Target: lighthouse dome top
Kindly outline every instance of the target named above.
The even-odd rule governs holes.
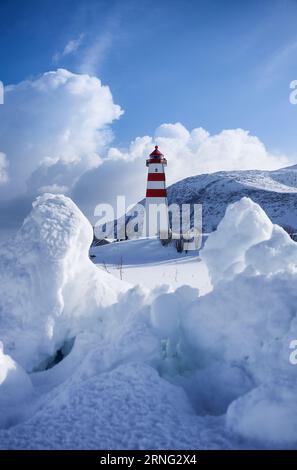
[[[166,166],[167,165],[167,161],[163,154],[159,151],[158,146],[156,145],[154,150],[146,161],[146,166],[148,166],[151,164],[161,164]]]
[[[150,157],[160,157],[164,155],[159,151],[158,145],[156,145],[154,150],[150,155]]]

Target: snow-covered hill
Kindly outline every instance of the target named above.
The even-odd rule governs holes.
[[[272,221],[287,229],[291,229],[292,233],[297,232],[297,165],[272,171],[256,170],[234,171],[222,171],[214,173],[198,175],[184,179],[168,187],[168,200],[169,204],[175,203],[180,204],[202,204],[203,226],[203,232],[206,234],[215,230],[218,224],[223,217],[228,205],[237,201],[244,197],[248,197],[261,206]],[[113,224],[110,225],[108,230],[110,237],[113,232]],[[119,219],[119,223],[123,224],[123,219]],[[145,198],[139,203],[144,204]]]
[[[282,226],[289,226],[297,230],[297,165],[274,171],[263,171],[259,170],[239,171],[228,172],[224,171],[187,178],[174,184],[168,188],[168,197],[169,203],[198,203],[202,204],[203,222],[203,226],[204,232],[210,232],[214,230],[224,215],[228,205],[239,200],[246,195],[261,206],[272,221]]]

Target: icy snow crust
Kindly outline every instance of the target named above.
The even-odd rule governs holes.
[[[296,400],[297,368],[289,363],[290,341],[297,338],[296,292],[297,246],[281,228],[273,224],[262,209],[247,197],[229,206],[216,231],[209,236],[202,253],[212,279],[213,291],[200,297],[198,290],[186,285],[171,291],[164,285],[151,290],[128,285],[92,264],[88,257],[88,248],[93,234],[89,224],[71,200],[63,196],[45,195],[37,200],[30,215],[25,221],[12,248],[2,247],[0,271],[0,338],[3,344],[0,350],[0,447],[4,449],[130,449],[174,449],[297,448],[297,404]],[[52,367],[47,368],[58,350],[64,352],[64,359]],[[74,347],[65,347],[72,340]]]

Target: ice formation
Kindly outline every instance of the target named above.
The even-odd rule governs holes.
[[[3,345],[0,340],[0,410],[2,411],[0,414],[0,427],[4,426],[13,425],[15,415],[19,420],[19,415],[23,412],[22,408],[27,400],[32,397],[33,391],[33,387],[30,379],[28,375],[12,358],[3,352]]]
[[[206,241],[204,249],[202,253],[202,257],[207,264],[211,277],[213,285],[223,279],[231,279],[237,274],[245,269],[245,254],[248,249],[262,241],[270,238],[273,228],[273,224],[260,206],[254,203],[249,198],[245,197],[237,203],[232,204],[227,207],[225,216],[219,224],[217,230],[212,233]]]
[[[297,369],[293,367],[289,360],[291,340],[297,337],[296,289],[297,275],[297,245],[282,228],[272,224],[258,205],[245,198],[226,209],[226,216],[219,225],[217,231],[209,237],[204,252],[215,287],[211,293],[195,301],[182,318],[182,324],[188,340],[202,364],[203,372],[203,385],[211,389],[212,384],[216,383],[216,394],[222,398],[221,402],[208,400],[208,407],[218,405],[217,411],[222,411],[229,404],[227,415],[227,426],[247,438],[272,441],[276,444],[297,442],[297,409],[292,396],[297,384]],[[237,395],[239,399],[232,403],[229,398]],[[196,385],[198,390],[201,379],[199,372]],[[230,388],[230,396],[224,400],[224,395]],[[245,217],[244,223],[242,217],[244,213]]]
[[[101,310],[116,301],[118,293],[126,287],[92,264],[88,257],[88,248],[92,240],[92,228],[87,220],[71,200],[67,197],[47,194],[37,199],[30,215],[26,218],[11,247],[1,247],[0,282],[0,305],[1,339],[7,352],[29,372],[43,365],[56,351],[83,329],[85,323],[95,318],[99,319]]]

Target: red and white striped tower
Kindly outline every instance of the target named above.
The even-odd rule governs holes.
[[[146,161],[146,165],[148,168],[147,182],[146,199],[146,213],[145,236],[149,236],[158,235],[162,238],[168,238],[169,230],[168,207],[165,174],[165,168],[167,165],[167,161],[163,154],[159,150],[157,144],[154,150]],[[160,210],[158,220],[153,221],[153,215],[157,206]]]

